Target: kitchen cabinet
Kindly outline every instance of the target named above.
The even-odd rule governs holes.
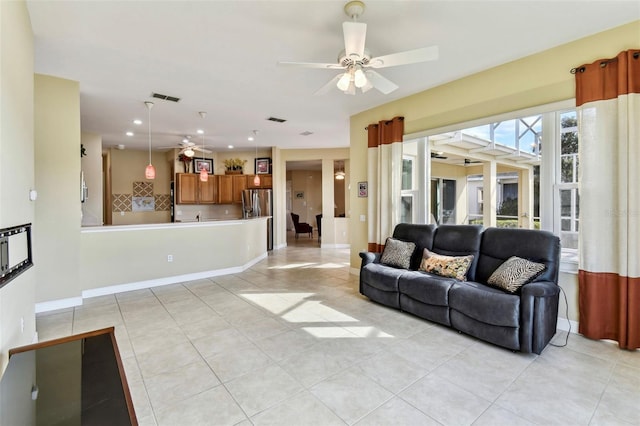
[[[179,173],[176,176],[176,204],[198,204],[198,189],[199,175],[195,174]]]
[[[177,185],[176,192],[176,204],[213,204],[217,203],[217,193],[218,191],[217,176],[210,175],[207,182],[200,181],[199,174],[181,173],[177,173],[176,178]]]
[[[231,204],[233,201],[233,175],[218,175],[218,204]]]
[[[233,175],[233,182],[232,186],[233,202],[235,204],[242,204],[242,191],[247,189],[247,176],[242,175],[238,176],[239,175]]]
[[[223,204],[242,204],[242,191],[247,188],[247,175],[220,175],[218,183],[218,203]]]
[[[260,185],[255,186],[253,180],[256,175],[247,175],[247,187],[250,189],[272,189],[272,175],[267,174],[260,175]]]
[[[213,204],[217,203],[218,185],[218,176],[213,175],[209,175],[207,182],[203,182],[198,179],[199,189],[199,204]]]

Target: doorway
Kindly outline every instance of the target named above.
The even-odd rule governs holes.
[[[430,191],[431,195],[430,206],[431,213],[437,224],[456,224],[456,181],[451,179],[433,178],[432,177]]]

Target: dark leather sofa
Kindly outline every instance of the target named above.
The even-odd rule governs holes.
[[[409,269],[394,268],[380,263],[380,253],[361,252],[360,292],[371,300],[453,328],[488,342],[516,351],[540,354],[556,332],[559,294],[558,279],[560,255],[560,242],[558,237],[546,231],[499,228],[487,228],[471,225],[428,225],[398,224],[392,238],[415,243],[416,248],[412,255]],[[485,284],[492,273],[512,255],[543,264],[547,267],[533,281],[523,285],[515,294]],[[424,248],[439,254],[454,256],[475,255],[469,268],[466,281],[443,277],[418,270]]]

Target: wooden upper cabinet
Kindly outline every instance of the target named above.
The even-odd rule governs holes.
[[[247,188],[247,176],[243,175],[233,175],[232,185],[233,203],[236,204],[242,204],[242,191]]]
[[[247,178],[247,187],[250,189],[256,189],[260,188],[271,189],[272,187],[272,175],[262,174],[258,176],[260,176],[260,185],[256,186],[255,184],[254,186],[254,179],[255,175],[248,175]]]
[[[218,203],[223,204],[230,204],[234,201],[233,192],[233,175],[218,175]]]
[[[176,204],[198,204],[198,181],[199,177],[197,174],[179,173],[178,172],[176,181],[177,185],[176,192]]]
[[[218,202],[217,198],[218,188],[218,176],[213,175],[209,175],[207,182],[203,182],[198,180],[199,188],[199,204],[214,204]]]

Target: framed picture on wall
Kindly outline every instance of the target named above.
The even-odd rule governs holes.
[[[256,158],[255,161],[255,173],[258,174],[270,174],[271,170],[270,171],[270,166],[271,158]]]
[[[364,181],[362,182],[358,182],[358,197],[368,197],[368,182]]]
[[[200,173],[201,169],[207,170],[208,174],[213,174],[213,160],[211,159],[194,159],[194,173]]]

